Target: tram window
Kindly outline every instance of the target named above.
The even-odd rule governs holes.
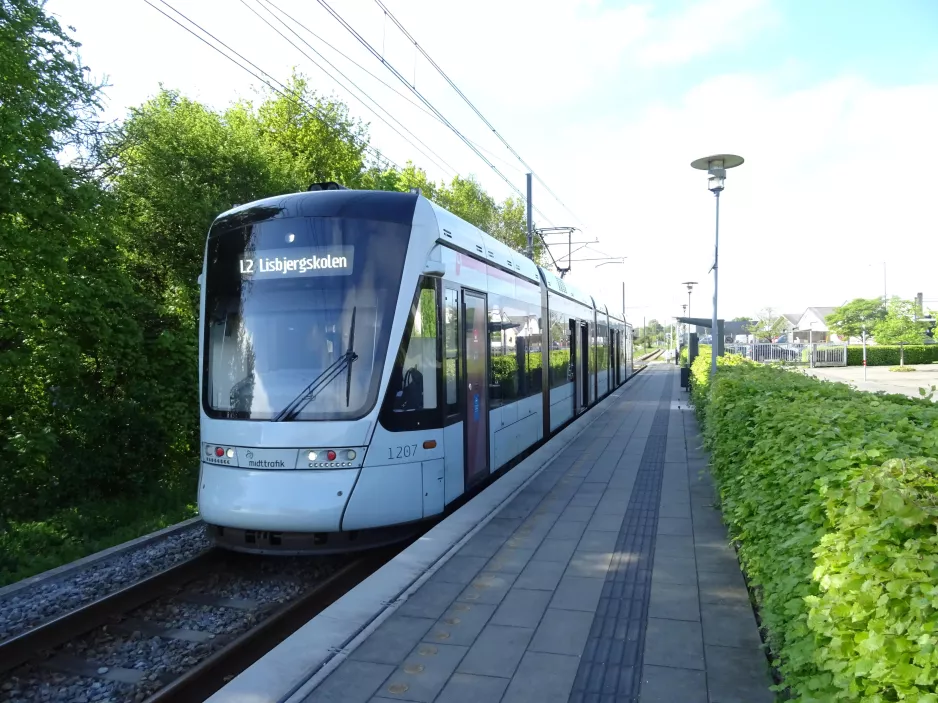
[[[444,294],[444,344],[443,348],[444,352],[443,370],[446,399],[447,413],[454,414],[459,412],[458,399],[459,358],[459,318],[458,291],[446,288]]]
[[[516,398],[518,369],[515,352],[516,346],[517,326],[505,308],[506,299],[502,296],[490,293],[488,297],[488,335],[490,351],[490,362],[489,399],[491,409],[513,402]]]
[[[550,388],[557,388],[570,382],[569,374],[570,356],[570,343],[568,319],[565,313],[551,310],[550,315],[550,333],[549,370]]]
[[[542,386],[542,346],[540,306],[526,303],[504,296],[489,294],[489,339],[491,359],[490,408],[515,402],[523,398],[540,393]]]
[[[437,408],[437,324],[438,316],[436,290],[432,279],[423,279],[416,305],[412,312],[413,316],[408,325],[410,336],[403,341],[399,355],[403,354],[403,363],[400,376],[392,377],[392,389],[394,393],[393,410],[396,414]]]

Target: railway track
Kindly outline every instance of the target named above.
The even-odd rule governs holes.
[[[401,549],[400,545],[353,556],[264,558],[235,554],[215,548],[0,643],[0,701],[29,703],[36,701],[161,703],[165,701],[202,701],[387,561]]]
[[[661,356],[665,351],[662,349],[657,349],[644,355],[639,357],[638,360],[640,362],[646,363],[654,360]]]

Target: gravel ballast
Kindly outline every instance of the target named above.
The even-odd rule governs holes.
[[[0,641],[22,633],[64,613],[71,611],[193,557],[211,546],[200,523],[190,528],[157,541],[92,564],[85,568],[28,586],[0,599]]]

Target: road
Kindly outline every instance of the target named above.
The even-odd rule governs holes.
[[[881,391],[902,394],[914,397],[920,397],[919,388],[924,387],[929,390],[933,386],[938,386],[938,364],[928,364],[924,365],[907,365],[915,372],[891,372],[887,366],[867,367],[865,381],[863,366],[805,369],[806,373],[828,380],[843,382],[863,391],[876,392]],[[932,400],[938,402],[938,392],[933,394]]]

